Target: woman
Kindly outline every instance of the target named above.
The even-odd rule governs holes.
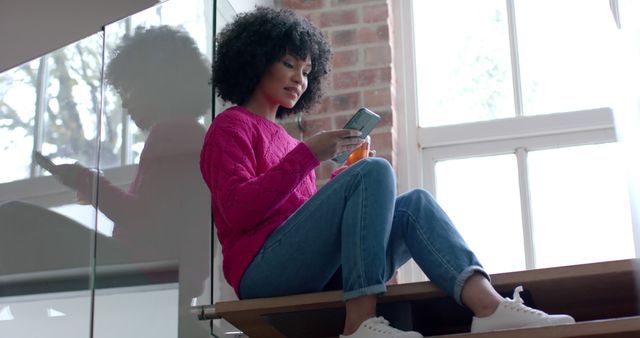
[[[553,316],[525,307],[520,300],[502,299],[489,283],[489,277],[442,210],[426,191],[417,189],[396,198],[394,172],[387,161],[375,158],[362,160],[343,171],[320,190],[316,191],[314,170],[320,162],[360,146],[359,132],[351,130],[332,130],[319,133],[301,142],[291,137],[275,122],[278,117],[307,110],[321,98],[321,83],[328,70],[330,49],[321,32],[306,20],[287,10],[259,8],[252,12],[242,15],[220,32],[213,81],[221,99],[237,104],[216,117],[207,134],[201,154],[201,172],[211,191],[216,226],[223,250],[225,276],[240,298],[272,297],[323,290],[341,269],[346,313],[343,337],[423,337],[418,332],[403,332],[392,327],[381,317],[375,318],[376,296],[386,291],[385,285],[397,268],[413,257],[430,279],[462,305],[469,307],[475,314],[472,330],[479,331],[574,322],[568,315]]]

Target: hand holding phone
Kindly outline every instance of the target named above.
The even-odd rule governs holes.
[[[343,129],[349,129],[358,130],[363,133],[358,137],[365,139],[369,134],[375,127],[381,118],[379,115],[364,107],[359,109],[345,125]],[[332,159],[334,161],[338,163],[343,163],[349,156],[352,152],[346,152],[339,155]]]
[[[40,152],[38,151],[34,151],[33,153],[33,157],[34,161],[44,169],[50,172],[50,173],[54,173],[56,166],[53,162],[52,160],[45,156]]]
[[[51,173],[55,177],[63,184],[73,189],[77,189],[77,178],[80,172],[87,169],[78,164],[64,164],[56,165],[50,158],[37,151],[33,151],[33,157],[34,161],[44,169]]]

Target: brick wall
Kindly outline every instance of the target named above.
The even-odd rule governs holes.
[[[364,105],[382,116],[382,120],[372,134],[372,148],[376,150],[378,156],[386,158],[395,166],[395,122],[393,104],[393,79],[390,18],[390,5],[388,0],[275,0],[276,5],[292,9],[305,16],[322,29],[333,48],[332,72],[328,75],[327,94],[322,103],[312,113],[303,115],[302,122],[305,132],[301,133],[295,120],[285,121],[285,126],[294,137],[308,137],[322,130],[341,128],[355,111]],[[326,161],[317,169],[318,183],[323,184],[336,166],[332,161]]]

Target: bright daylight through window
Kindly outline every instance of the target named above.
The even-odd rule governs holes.
[[[38,166],[32,159],[32,151],[37,150],[50,158],[57,164],[77,162],[92,169],[98,165],[98,143],[100,168],[108,173],[117,171],[117,184],[129,182],[144,146],[145,133],[137,128],[121,105],[120,97],[111,86],[104,86],[101,72],[103,63],[109,61],[112,51],[125,35],[131,35],[138,26],[148,27],[161,24],[181,27],[190,34],[203,51],[210,49],[210,38],[203,29],[205,18],[203,14],[193,15],[194,10],[204,14],[202,1],[191,0],[190,6],[184,6],[184,2],[173,1],[144,11],[108,26],[104,32],[100,32],[7,71],[0,73],[0,136],[7,141],[0,148],[4,160],[0,175],[0,186],[4,183],[10,187],[0,191],[0,203],[5,191],[14,192],[7,199],[17,199],[34,202],[43,195],[49,195],[46,204],[54,210],[91,228],[95,217],[91,206],[77,204],[72,195],[63,193],[55,185],[38,177],[51,175]],[[111,236],[113,222],[99,212],[98,217],[98,231]],[[105,50],[103,54],[103,39]]]
[[[549,0],[539,1],[489,0],[481,1],[467,0],[433,1],[414,0],[412,4],[414,37],[418,142],[421,148],[424,186],[433,191],[470,245],[492,273],[636,257],[626,182],[620,168],[622,154],[618,150],[612,116],[613,96],[616,85],[611,66],[615,64],[617,24],[613,13],[619,13],[623,23],[638,20],[638,7],[630,1],[588,0]],[[640,44],[638,33],[631,43]]]

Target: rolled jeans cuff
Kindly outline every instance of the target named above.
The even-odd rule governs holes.
[[[470,278],[473,274],[478,273],[485,277],[491,283],[491,279],[488,273],[480,266],[472,265],[463,270],[457,277],[453,292],[453,296],[456,302],[461,305],[465,306],[462,302],[461,296],[462,290],[468,278]]]
[[[370,286],[363,288],[346,292],[343,293],[343,298],[345,302],[351,299],[363,296],[377,294],[385,293],[387,289],[385,284],[380,284],[376,285]]]

